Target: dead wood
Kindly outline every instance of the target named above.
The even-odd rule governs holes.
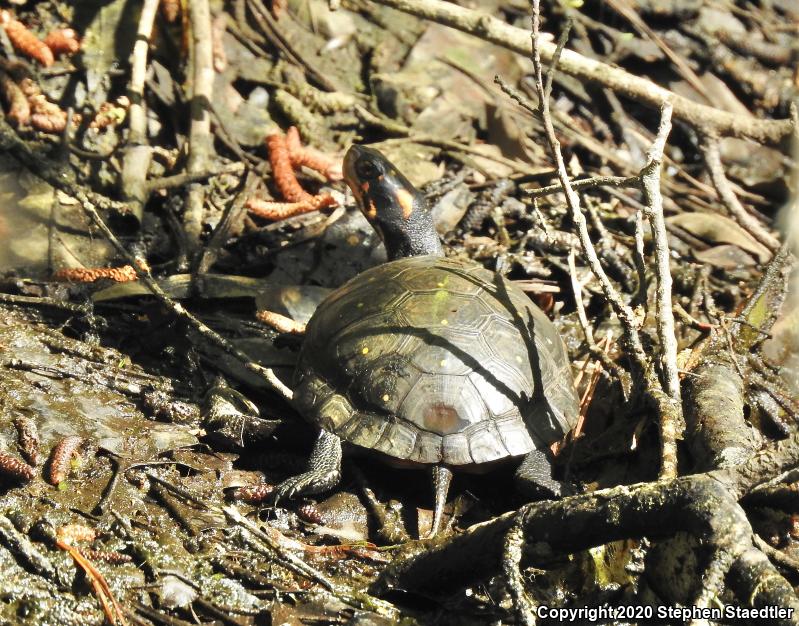
[[[634,537],[670,537],[680,530],[696,535],[714,550],[729,557],[730,568],[739,584],[736,591],[741,599],[755,606],[775,605],[793,607],[799,612],[799,604],[790,585],[752,545],[752,529],[738,500],[756,486],[780,472],[799,465],[799,434],[761,451],[736,467],[668,480],[614,488],[567,498],[558,502],[533,503],[488,522],[472,527],[453,539],[427,543],[420,555],[394,563],[384,571],[371,589],[373,593],[384,593],[393,588],[410,589],[418,592],[449,591],[471,585],[501,571],[503,541],[518,518],[528,539],[526,554],[532,564],[545,565],[554,555],[571,553],[616,540]]]
[[[559,70],[571,76],[607,87],[619,94],[656,108],[669,101],[673,106],[676,118],[699,130],[725,136],[748,137],[760,142],[776,143],[793,133],[791,120],[761,120],[734,114],[694,102],[667,90],[647,80],[629,73],[621,69],[584,56],[569,50],[564,50],[559,63]],[[526,55],[530,53],[530,37],[528,30],[511,26],[484,13],[437,0],[376,0],[381,4],[455,28]],[[549,63],[554,57],[556,45],[550,41],[541,41],[541,58]]]

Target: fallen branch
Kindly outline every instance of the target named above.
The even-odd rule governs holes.
[[[603,186],[617,187],[622,188],[636,188],[640,187],[640,177],[636,175],[628,177],[614,176],[600,176],[582,179],[573,180],[571,183],[573,189],[585,189]],[[528,197],[535,198],[562,192],[562,186],[559,184],[555,184],[535,189],[530,189],[525,191]]]
[[[564,50],[558,66],[562,73],[609,88],[619,94],[655,108],[660,108],[665,101],[672,104],[675,118],[702,132],[728,136],[746,137],[766,143],[776,143],[792,133],[793,126],[791,120],[760,120],[734,114],[712,107],[696,103],[659,86],[648,80],[569,50]],[[449,26],[520,53],[526,56],[530,54],[530,34],[526,29],[518,28],[483,13],[438,0],[373,0],[377,3]],[[543,40],[540,44],[541,59],[550,62],[554,57],[556,44]]]

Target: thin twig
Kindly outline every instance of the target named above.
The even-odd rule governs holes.
[[[583,179],[575,180],[571,182],[573,189],[582,189],[605,186],[616,187],[636,188],[640,187],[640,177],[636,175],[631,177],[613,176],[599,176]],[[525,191],[529,196],[535,198],[561,192],[563,189],[559,183],[536,189],[532,189]]]
[[[113,625],[127,626],[127,622],[124,615],[124,612],[113,594],[107,582],[100,571],[81,553],[79,549],[71,545],[60,539],[56,539],[56,545],[63,550],[65,550],[84,571],[91,584],[91,585],[103,607],[104,612],[109,622]]]
[[[722,203],[736,222],[759,242],[771,250],[776,251],[780,246],[780,242],[768,232],[758,220],[748,213],[732,189],[724,171],[720,153],[720,147],[718,137],[711,135],[706,135],[702,141],[701,148],[707,171]]]
[[[644,234],[643,211],[636,211],[634,240],[635,244],[634,249],[634,261],[638,277],[638,286],[635,304],[646,306],[647,302],[648,288],[646,274],[646,265],[644,253]]]
[[[204,181],[213,177],[225,174],[240,174],[246,167],[246,162],[240,162],[230,164],[220,168],[212,168],[206,171],[202,171],[191,174],[184,172],[168,176],[157,178],[153,178],[148,181],[147,186],[149,192],[157,190],[167,190],[186,185],[195,182]]]
[[[552,61],[546,73],[546,81],[544,89],[544,98],[548,101],[551,95],[552,86],[556,68],[568,38],[569,33],[573,24],[572,18],[569,17],[563,26],[554,52],[552,57]]]
[[[682,416],[680,387],[677,363],[677,348],[672,301],[672,280],[670,268],[670,252],[664,216],[660,182],[661,165],[666,141],[671,128],[672,105],[665,103],[661,110],[661,119],[655,140],[647,152],[647,163],[641,171],[642,189],[646,205],[645,213],[648,218],[653,238],[656,263],[656,310],[658,333],[660,344],[660,363],[664,388],[673,405],[672,410],[661,414],[661,441],[663,460],[660,477],[673,477],[677,475],[677,439],[685,428]],[[679,418],[676,423],[666,422],[667,416]]]
[[[568,260],[568,264],[578,317],[579,322],[589,346],[595,345],[593,331],[587,318],[582,296],[582,287],[576,273],[574,250],[569,250]]]

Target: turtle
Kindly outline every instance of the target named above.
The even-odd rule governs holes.
[[[376,452],[396,466],[431,468],[435,501],[431,536],[438,533],[453,470],[487,471],[504,460],[521,462],[514,475],[518,484],[545,494],[560,495],[562,484],[552,478],[547,448],[573,428],[578,418],[578,404],[567,350],[555,326],[516,284],[470,260],[446,257],[425,198],[383,154],[370,147],[352,144],[344,157],[344,176],[358,205],[385,245],[388,261],[358,274],[324,299],[308,322],[295,373],[293,402],[296,409],[319,430],[306,471],[276,485],[274,500],[324,492],[337,484],[341,478],[342,442]]]

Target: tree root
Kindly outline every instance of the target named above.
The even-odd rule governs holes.
[[[799,623],[799,602],[790,584],[753,544],[753,531],[738,500],[755,486],[776,473],[799,465],[799,433],[759,452],[742,465],[674,479],[613,488],[566,498],[560,501],[532,503],[488,522],[474,526],[452,539],[430,541],[425,552],[393,564],[385,570],[370,590],[378,595],[394,588],[431,592],[451,590],[471,585],[505,569],[502,556],[517,522],[528,539],[525,555],[533,564],[560,554],[571,553],[621,539],[646,537],[665,538],[683,531],[700,538],[705,546],[711,547],[713,556],[705,572],[703,590],[696,590],[696,599],[706,606],[719,594],[726,578],[742,604],[758,607],[773,605],[795,609],[796,617],[784,623]]]

